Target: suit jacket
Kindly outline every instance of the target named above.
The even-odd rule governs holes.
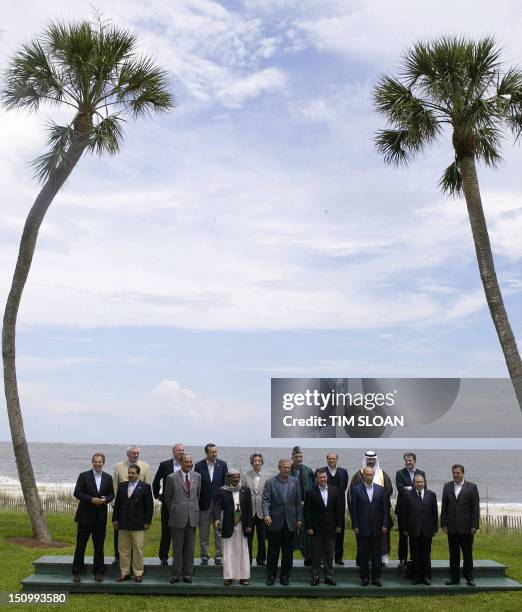
[[[444,485],[443,489],[440,522],[441,528],[446,527],[449,533],[454,533],[469,534],[472,528],[479,529],[480,523],[480,501],[477,486],[473,483],[465,480],[457,499],[455,496],[454,487],[454,482],[450,481]]]
[[[155,475],[154,479],[152,483],[152,490],[154,498],[164,502],[164,497],[166,484],[166,480],[169,475],[174,472],[174,458],[171,458],[161,462]]]
[[[306,492],[304,504],[304,517],[306,530],[312,529],[315,535],[326,535],[334,538],[336,532],[336,528],[342,528],[344,525],[344,507],[342,497],[338,488],[332,485],[328,485],[327,490],[328,494],[327,499],[327,505],[325,506],[321,493],[318,487]]]
[[[296,522],[302,522],[302,508],[300,486],[299,480],[295,477],[289,476],[287,484],[281,484],[279,474],[266,481],[263,491],[262,500],[262,510],[264,516],[270,516],[272,519],[272,525],[265,528],[270,531],[279,531],[283,529],[285,521],[290,532],[296,531]],[[283,487],[287,487],[287,494],[285,500]]]
[[[388,496],[385,488],[375,484],[373,486],[373,495],[371,503],[366,490],[366,484],[363,482],[351,488],[351,505],[352,527],[353,529],[357,528],[360,536],[380,535],[383,527],[390,528],[389,513]]]
[[[184,483],[184,474],[182,470],[170,474],[167,478],[165,487],[164,502],[169,509],[169,526],[172,528],[185,528],[188,524],[195,529],[199,524],[199,516],[200,508],[199,504],[201,488],[201,475],[191,470],[189,473],[190,485],[190,493],[188,493]]]
[[[227,463],[219,459],[216,459],[212,481],[210,480],[210,476],[206,459],[203,459],[195,464],[194,471],[201,475],[201,492],[199,500],[199,507],[201,511],[207,511],[211,506],[212,499],[221,487],[225,485],[225,478],[228,471]]]
[[[221,528],[222,538],[231,538],[234,532],[234,513],[235,509],[234,502],[233,493],[222,488],[217,493],[213,500],[212,513],[213,520],[221,520]],[[253,527],[252,503],[251,492],[249,488],[245,486],[241,486],[239,493],[239,501],[241,514],[242,530],[244,535],[247,536],[246,529]]]
[[[123,482],[119,485],[116,496],[113,513],[113,521],[118,521],[118,530],[143,531],[145,523],[151,525],[153,513],[154,504],[150,485],[139,480],[131,496],[128,496],[128,482]]]
[[[424,488],[424,495],[422,501],[415,490],[409,491],[404,497],[402,509],[402,523],[404,528],[410,537],[417,537],[421,535],[428,537],[432,537],[438,531],[438,511],[436,494],[430,490]]]
[[[339,476],[339,487],[335,482],[333,478],[330,473],[328,466],[320,468],[325,471],[327,475],[327,483],[329,487],[331,485],[339,488],[339,493],[342,501],[346,506],[346,494],[349,482],[349,475],[347,470],[343,468],[338,466],[336,469]]]
[[[100,490],[98,493],[92,469],[79,474],[74,491],[74,495],[80,502],[77,509],[74,520],[79,524],[86,525],[105,524],[107,520],[107,504],[113,501],[114,497],[114,493],[112,479],[109,474],[102,472],[102,477],[100,485]],[[92,504],[92,498],[106,497],[107,503],[97,506]]]
[[[259,474],[260,477],[258,485],[256,489],[254,478],[255,474],[254,470],[249,470],[245,476],[245,484],[250,488],[252,500],[252,508],[253,516],[256,516],[261,519],[263,518],[262,503],[262,496],[265,483],[270,476],[262,469]]]
[[[403,507],[403,501],[405,496],[409,491],[404,487],[412,487],[413,485],[408,469],[404,468],[397,471],[396,474],[397,499],[395,508],[395,512],[397,515],[401,514]],[[427,483],[424,471],[414,468],[414,476],[418,474],[423,476],[425,480],[425,488],[427,488]]]

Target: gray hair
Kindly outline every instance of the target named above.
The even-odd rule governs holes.
[[[139,453],[141,451],[141,447],[138,445],[131,445],[127,447],[126,451],[127,455],[130,451],[134,450],[138,450]]]

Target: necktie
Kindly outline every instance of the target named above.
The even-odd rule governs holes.
[[[417,492],[420,499],[422,500],[422,493],[419,489]]]
[[[129,484],[128,489],[128,497],[130,498],[132,494],[133,490],[133,486]]]
[[[190,481],[189,476],[190,475],[186,474],[185,479],[185,486],[188,494],[190,495]]]

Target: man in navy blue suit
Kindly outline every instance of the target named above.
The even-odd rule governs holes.
[[[201,475],[201,488],[199,500],[199,529],[201,556],[201,565],[207,565],[210,557],[209,550],[212,503],[213,498],[221,487],[225,485],[226,475],[228,471],[227,463],[217,458],[218,452],[217,445],[210,443],[204,447],[206,458],[196,463],[194,471]],[[215,565],[223,565],[222,541],[217,529],[213,526],[215,549]]]
[[[84,567],[84,558],[88,539],[92,536],[94,550],[93,571],[96,582],[101,582],[105,573],[104,554],[104,543],[106,534],[107,512],[107,506],[114,498],[112,476],[102,471],[105,460],[105,456],[101,453],[95,453],[92,458],[92,469],[81,473],[78,478],[74,491],[74,496],[80,501],[75,517],[77,524],[77,539],[72,571],[74,582],[81,582],[80,575]]]
[[[361,586],[367,586],[370,581],[370,572],[369,565],[370,557],[372,566],[371,581],[373,585],[381,587],[381,557],[380,544],[382,535],[387,533],[389,526],[388,500],[386,491],[383,487],[373,482],[374,472],[373,468],[365,467],[362,472],[363,482],[353,487],[351,494],[351,509],[352,527],[356,535],[360,570]]]
[[[342,520],[341,531],[335,533],[335,546],[334,557],[336,565],[344,565],[343,557],[344,551],[344,538],[345,520],[346,498],[346,493],[349,481],[349,475],[347,470],[337,465],[338,461],[338,455],[334,451],[326,455],[327,462],[328,466],[321,469],[327,473],[327,482],[328,486],[333,486],[338,488],[342,506]]]

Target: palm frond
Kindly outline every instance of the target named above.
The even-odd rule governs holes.
[[[459,197],[462,193],[462,179],[459,167],[456,160],[446,168],[439,182],[439,187],[443,193],[452,197]]]
[[[120,146],[123,139],[122,124],[124,119],[116,114],[101,118],[98,124],[93,127],[88,142],[87,149],[91,152],[95,153],[101,156],[104,152],[112,155],[116,154],[120,150]]]
[[[416,151],[411,146],[408,130],[398,130],[388,129],[378,131],[374,139],[375,144],[379,152],[383,155],[385,163],[392,165],[406,165],[414,158]]]
[[[475,134],[476,150],[476,156],[479,160],[483,161],[486,166],[496,167],[502,162],[502,158],[499,152],[502,142],[502,134],[497,128],[485,126],[477,130]]]
[[[56,170],[60,164],[66,162],[67,158],[67,152],[71,142],[74,132],[72,123],[67,126],[61,126],[51,121],[47,126],[48,132],[48,144],[50,148],[48,152],[35,159],[32,164],[35,170],[35,178],[40,182],[45,182]]]

